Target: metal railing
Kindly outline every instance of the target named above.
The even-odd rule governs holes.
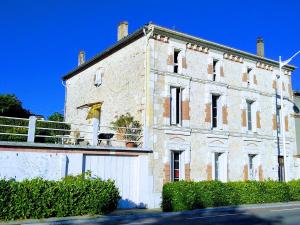
[[[97,119],[93,119],[88,123],[72,123],[37,119],[34,115],[29,118],[21,118],[0,116],[0,141],[11,141],[37,143],[47,143],[69,145],[78,145],[103,146],[126,147],[136,147],[141,148],[143,144],[143,133],[142,129],[138,128],[105,126],[99,125],[99,121]]]

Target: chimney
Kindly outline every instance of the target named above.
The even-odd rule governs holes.
[[[128,35],[128,23],[127,21],[123,21],[119,23],[118,28],[118,41],[120,40]]]
[[[261,57],[264,57],[264,42],[262,38],[263,37],[258,37],[257,40],[257,55]]]
[[[85,63],[85,52],[84,51],[80,51],[78,55],[78,66],[79,66],[84,63]]]

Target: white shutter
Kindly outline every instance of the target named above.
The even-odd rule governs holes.
[[[253,132],[256,132],[257,130],[257,124],[256,113],[257,111],[256,102],[253,102],[252,104],[251,111],[252,116],[251,114],[252,120],[252,128]]]
[[[103,71],[100,69],[96,70],[96,71],[94,79],[94,85],[98,87],[99,86],[102,84],[102,75]]]
[[[182,50],[181,50],[178,55],[178,73],[181,74],[182,72],[182,61],[183,55]]]
[[[220,79],[220,72],[221,62],[219,61],[217,61],[215,69],[216,71],[216,81],[219,81]]]
[[[176,104],[177,100],[176,93],[176,88],[171,88],[171,125],[176,125]]]
[[[222,123],[223,125],[222,118],[222,106],[221,102],[222,102],[221,100],[222,96],[219,96],[218,100],[217,101],[217,128],[222,129]]]

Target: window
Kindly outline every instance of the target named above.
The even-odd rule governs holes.
[[[249,87],[251,83],[250,82],[251,78],[250,78],[252,70],[251,68],[247,68],[247,86]]]
[[[282,156],[278,156],[278,180],[281,181],[285,181],[284,172],[284,157]]]
[[[216,81],[217,75],[218,70],[217,72],[217,70],[218,60],[214,59],[213,62],[213,81]]]
[[[171,87],[171,100],[170,98],[171,106],[171,115],[170,119],[171,121],[171,125],[181,125],[182,104],[182,91],[183,89],[179,87]]]
[[[218,95],[212,95],[212,128],[217,128],[218,126],[219,120],[218,122],[219,118],[219,104],[220,96]]]
[[[179,65],[179,56],[180,50],[176,49],[174,49],[174,57],[173,61],[174,59],[173,64],[174,68],[173,66],[173,71],[174,73],[178,73]]]
[[[220,158],[222,154],[223,153],[215,153],[215,180],[220,180],[221,170],[220,172],[221,167],[220,162],[221,161]]]
[[[98,87],[102,84],[102,81],[103,71],[104,73],[103,68],[100,68],[96,70],[94,77],[94,84],[97,88]]]
[[[277,106],[276,114],[277,124],[277,131],[279,135],[281,132],[281,107],[279,106]]]
[[[248,155],[249,161],[249,180],[255,180],[255,171],[254,160],[255,156],[254,154],[250,154]]]
[[[251,101],[247,101],[247,126],[249,131],[253,130],[252,129],[252,108],[253,102]]]
[[[171,177],[172,181],[179,181],[181,177],[181,164],[180,160],[181,156],[181,152],[173,151],[171,157],[171,169],[172,167],[171,172]]]

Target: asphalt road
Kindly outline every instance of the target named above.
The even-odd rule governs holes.
[[[107,216],[82,216],[76,217],[54,218],[39,220],[34,220],[14,221],[7,223],[11,225],[29,224],[40,225],[104,225],[115,225],[119,224],[126,225],[141,225],[145,224],[150,225],[178,225],[192,225],[196,224],[199,225],[203,224],[208,225],[275,225],[300,225],[300,202],[291,202],[289,203],[280,203],[259,205],[249,205],[234,207],[215,208],[182,212],[170,213],[162,213],[157,210],[133,210],[117,211]],[[0,222],[0,224],[8,224]]]
[[[210,225],[254,225],[296,225],[300,225],[300,205],[291,206],[287,205],[287,206],[278,207],[278,206],[267,208],[256,208],[248,209],[238,208],[234,208],[226,210],[214,211],[206,211],[200,212],[193,214],[176,215],[164,214],[163,213],[154,217],[136,218],[131,218],[113,221],[100,222],[84,223],[87,224],[103,224],[110,225],[121,224],[134,225],[145,224],[150,225],[165,224],[178,225],[176,224],[185,225],[201,224]]]

